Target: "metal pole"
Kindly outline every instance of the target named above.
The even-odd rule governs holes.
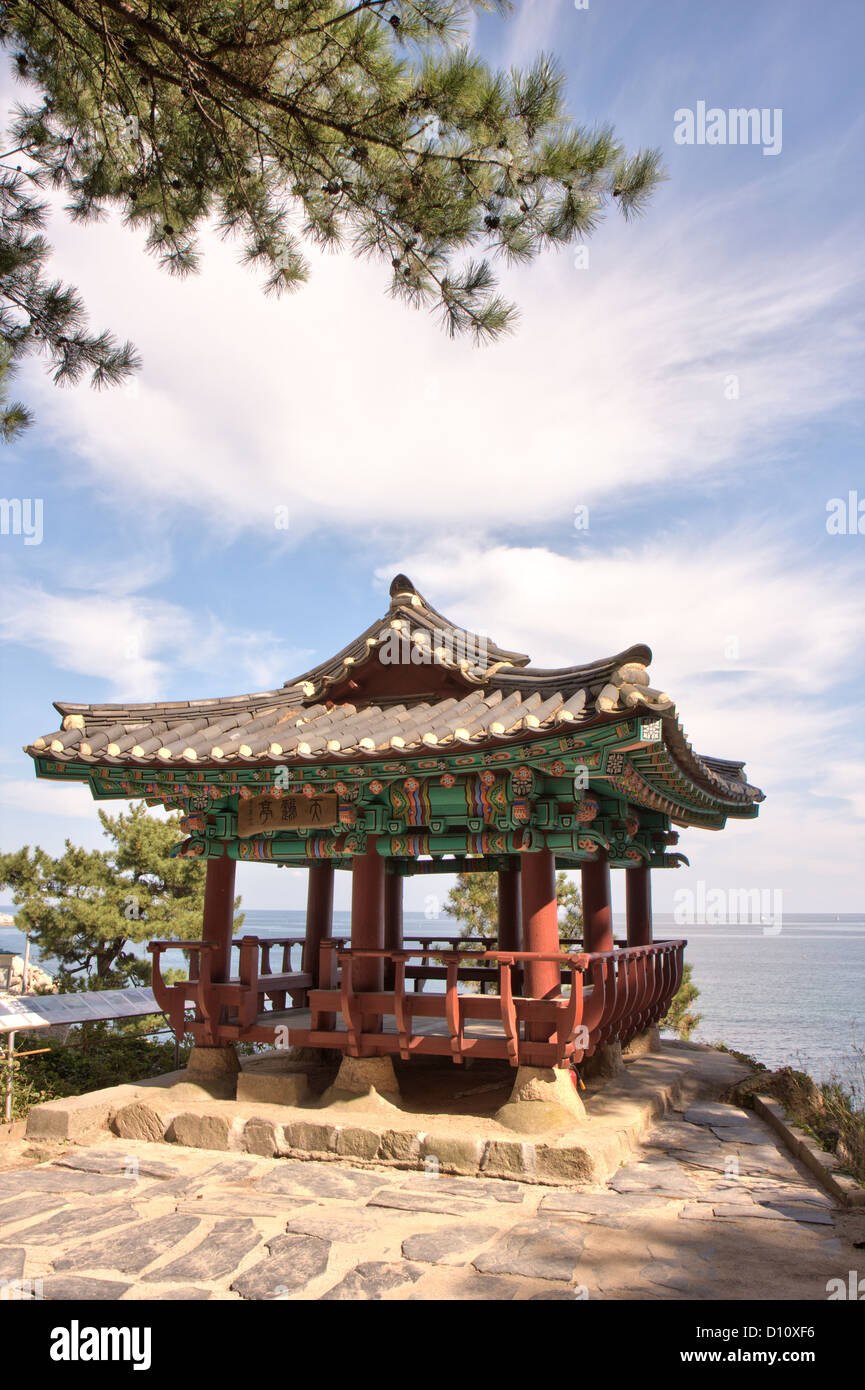
[[[15,1032],[10,1032],[8,1036],[7,1053],[8,1066],[6,1088],[4,1117],[6,1123],[10,1123],[12,1118],[13,1080],[13,1071]]]
[[[25,944],[23,961],[22,984],[21,994],[24,995],[28,993],[27,985],[30,950],[30,944],[29,937],[25,936]]]

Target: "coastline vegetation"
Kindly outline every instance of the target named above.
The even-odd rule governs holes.
[[[728,1098],[747,1108],[752,1108],[754,1094],[771,1097],[782,1105],[788,1120],[811,1136],[824,1150],[836,1156],[843,1171],[865,1186],[865,1049],[854,1037],[851,1043],[852,1061],[847,1070],[852,1080],[841,1079],[837,1073],[822,1081],[817,1081],[805,1071],[788,1066],[773,1071],[753,1057],[720,1043],[714,1045],[751,1068],[754,1074],[731,1089]]]

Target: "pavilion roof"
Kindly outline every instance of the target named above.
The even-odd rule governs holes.
[[[725,800],[746,804],[762,800],[764,794],[747,782],[742,763],[696,754],[684,735],[671,697],[649,685],[650,648],[639,644],[606,659],[557,669],[532,668],[528,655],[503,649],[488,638],[468,632],[434,610],[403,574],[392,582],[390,610],[334,656],[274,690],[198,701],[94,704],[55,702],[63,727],[34,740],[24,750],[33,757],[102,766],[268,766],[295,761],[341,762],[386,754],[485,748],[643,712],[659,717],[669,753],[693,782]],[[414,649],[419,661],[385,661],[396,645],[403,653]]]

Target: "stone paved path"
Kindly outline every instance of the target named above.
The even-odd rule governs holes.
[[[46,1299],[300,1299],[479,1300],[620,1299],[826,1299],[826,1282],[865,1267],[865,1210],[840,1211],[756,1117],[717,1102],[671,1112],[647,1136],[641,1158],[621,1168],[604,1188],[555,1188],[503,1181],[439,1176],[336,1162],[269,1159],[107,1138],[90,1148],[66,1147],[47,1163],[0,1172],[0,1280],[39,1280]]]

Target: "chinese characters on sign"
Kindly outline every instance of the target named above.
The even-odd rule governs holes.
[[[259,834],[265,831],[330,826],[336,824],[338,819],[338,800],[336,796],[322,795],[310,798],[301,795],[276,797],[267,794],[241,801],[238,806],[238,837],[244,837]]]

